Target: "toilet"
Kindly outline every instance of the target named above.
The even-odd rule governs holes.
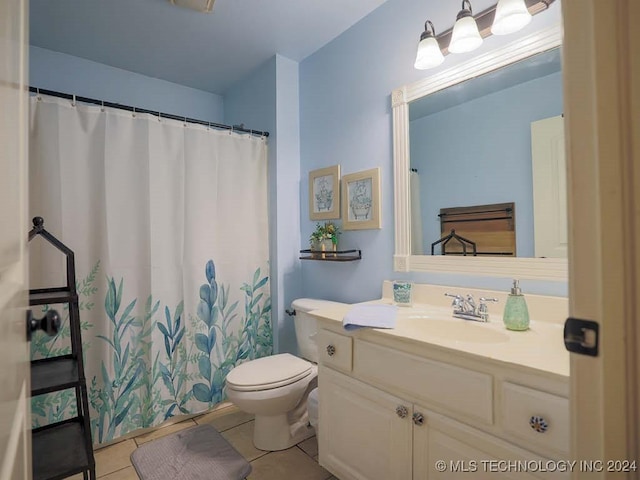
[[[226,391],[228,399],[240,409],[255,416],[253,443],[257,449],[268,451],[284,450],[314,435],[314,428],[309,426],[309,415],[307,411],[307,400],[309,393],[317,387],[318,355],[315,337],[317,331],[316,320],[308,312],[319,309],[342,304],[324,300],[303,298],[292,301],[295,330],[299,353],[302,358],[286,353],[269,356],[246,362],[232,369],[226,377]]]

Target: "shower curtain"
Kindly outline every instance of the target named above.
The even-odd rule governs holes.
[[[421,210],[420,179],[419,175],[417,171],[412,170],[410,173],[410,187],[411,231],[411,255],[423,255],[423,230]]]
[[[35,96],[30,99],[30,215],[44,217],[44,227],[75,252],[77,285],[93,439],[95,444],[105,443],[134,430],[154,426],[173,416],[204,411],[224,399],[225,376],[236,364],[272,353],[271,309],[268,259],[267,148],[265,139],[114,109],[83,105],[52,97]],[[64,257],[36,238],[30,244],[30,288],[64,286]],[[72,390],[36,397],[32,401],[33,425],[39,426],[75,415],[75,396]],[[34,335],[31,345],[33,359],[70,352],[68,311],[64,305],[47,305],[63,313],[64,325],[57,337]]]

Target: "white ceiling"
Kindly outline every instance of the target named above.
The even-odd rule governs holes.
[[[207,14],[171,5],[168,0],[30,0],[30,43],[36,46],[222,95],[231,87],[274,55],[279,54],[299,62],[332,40],[387,0],[216,0],[213,11]]]

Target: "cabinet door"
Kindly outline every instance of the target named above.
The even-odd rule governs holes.
[[[568,479],[568,472],[561,471],[566,465],[550,461],[495,437],[420,407],[414,406],[415,413],[423,417],[422,425],[414,425],[413,440],[413,480],[467,479],[471,480],[514,479]]]
[[[412,476],[412,447],[412,404],[322,366],[319,381],[319,405],[320,409],[319,422],[320,427],[319,440],[320,463],[342,480],[410,480]]]

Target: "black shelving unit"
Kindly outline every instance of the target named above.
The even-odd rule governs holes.
[[[32,450],[33,480],[56,480],[82,473],[85,480],[96,480],[90,425],[86,380],[84,372],[78,298],[76,286],[74,252],[44,229],[43,217],[34,217],[33,227],[28,236],[30,242],[35,236],[41,236],[66,256],[66,287],[29,290],[29,302],[30,306],[57,304],[68,304],[71,350],[71,354],[31,361],[31,397],[68,389],[75,389],[77,416],[63,421],[43,426],[32,430]]]
[[[322,251],[306,249],[307,250],[300,250],[300,254],[303,254],[298,259],[307,260],[331,261],[338,262],[343,262],[360,260],[362,257],[360,249],[334,251],[332,250]]]

